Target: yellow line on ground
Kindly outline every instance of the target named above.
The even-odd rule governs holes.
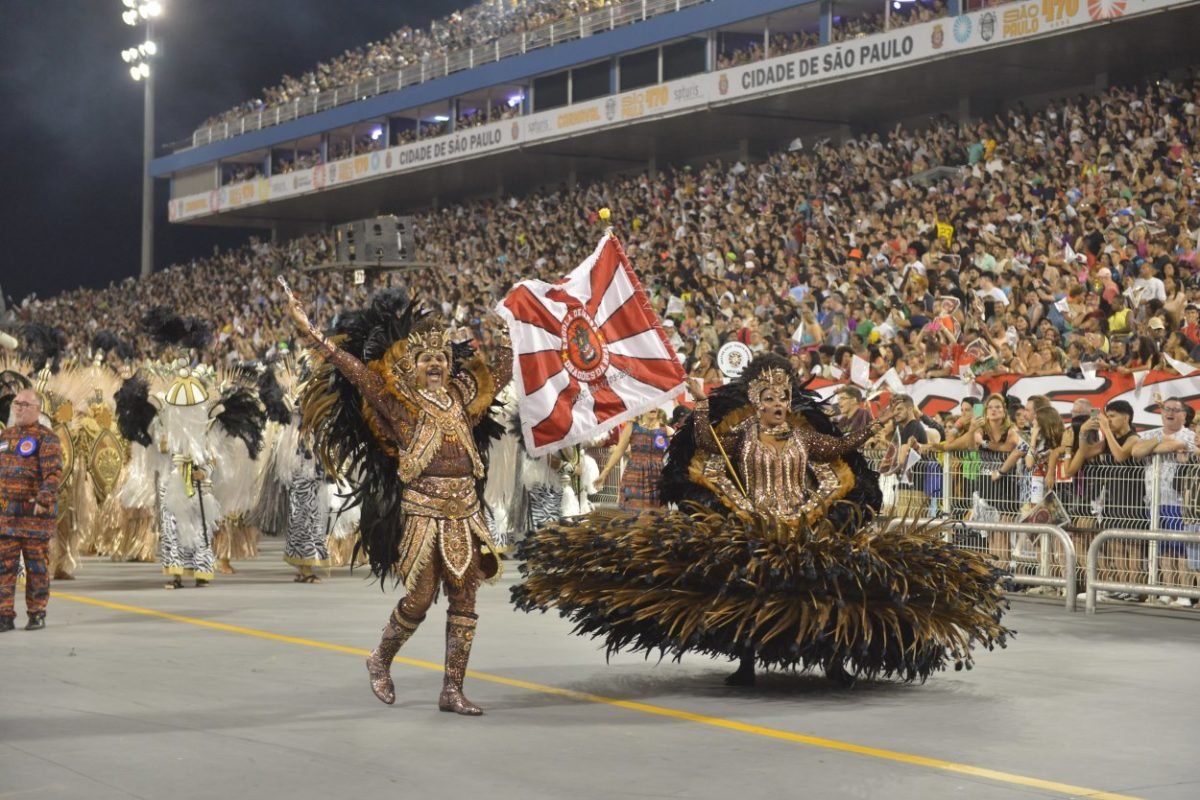
[[[1002,783],[1093,800],[1140,800],[1136,797],[1030,777],[943,760],[802,734],[638,702],[607,697],[470,670],[467,674],[473,679],[585,702],[607,705],[647,714],[834,751],[842,752],[990,780]],[[219,631],[324,650],[362,656],[370,655],[368,650],[180,615],[56,591],[53,597],[93,606],[163,619]],[[397,656],[396,662],[420,668],[441,671],[441,664]]]

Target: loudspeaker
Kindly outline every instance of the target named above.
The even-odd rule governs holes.
[[[415,249],[413,238],[413,217],[385,216],[342,224],[335,227],[335,258],[338,264],[372,266],[402,266],[413,260]]]

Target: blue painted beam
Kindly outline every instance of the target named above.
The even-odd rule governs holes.
[[[714,0],[710,3],[656,17],[608,32],[541,49],[400,90],[377,96],[222,141],[157,158],[150,163],[152,176],[161,177],[248,152],[449,99],[470,92],[508,83],[523,83],[535,76],[645,48],[790,8],[813,4],[818,0]]]

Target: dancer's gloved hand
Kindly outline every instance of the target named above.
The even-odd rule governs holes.
[[[281,275],[277,279],[283,290],[287,299],[289,308],[289,314],[303,330],[313,334],[318,333],[312,324],[304,309],[302,301],[296,294],[294,294],[286,280]]]

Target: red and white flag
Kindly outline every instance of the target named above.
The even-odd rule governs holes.
[[[534,456],[592,440],[616,426],[664,403],[684,390],[686,376],[618,240],[608,232],[595,251],[577,268],[554,285],[535,280],[518,282],[496,309],[507,322],[514,353],[514,379],[520,400],[519,411],[526,448]]]

